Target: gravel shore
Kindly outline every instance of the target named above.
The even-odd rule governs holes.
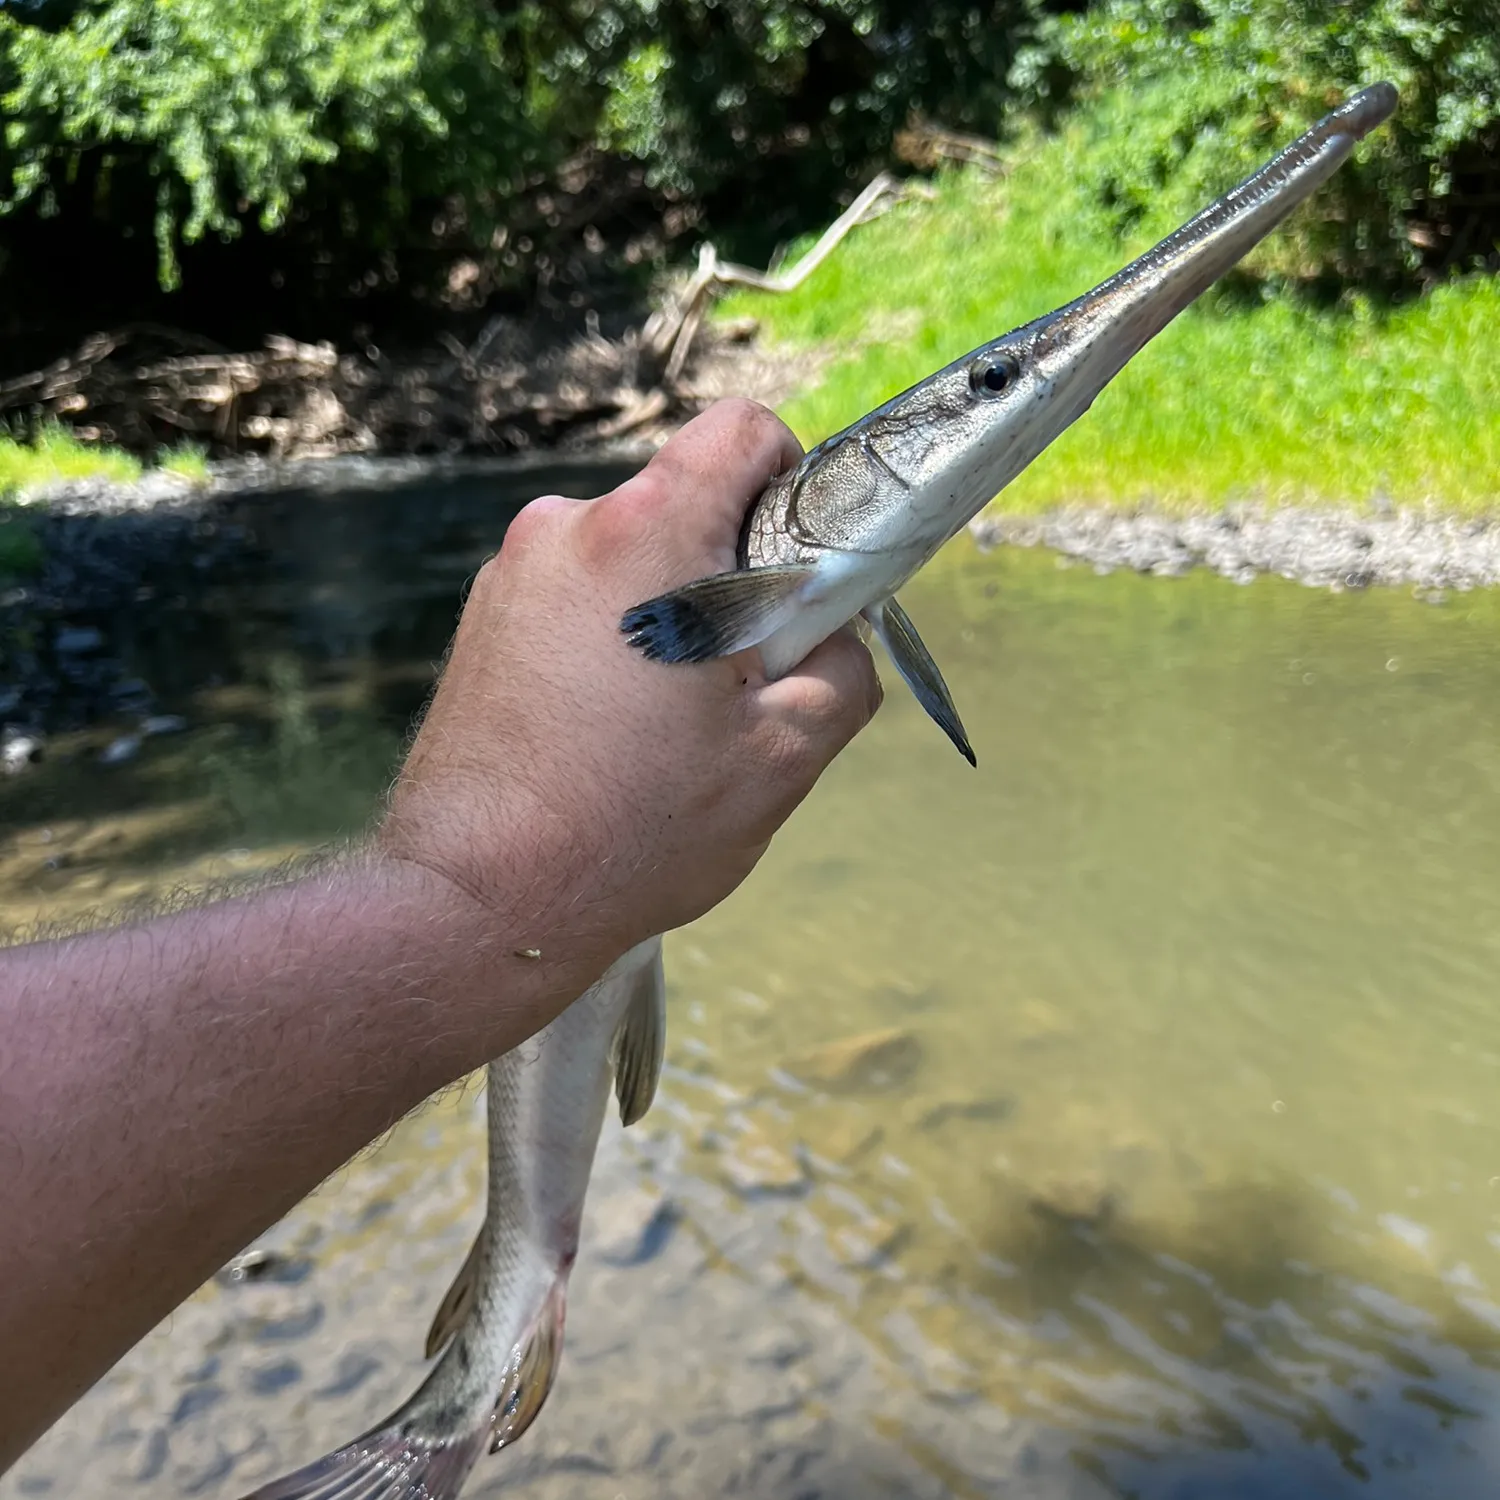
[[[1500,585],[1500,518],[1448,516],[1438,511],[1397,510],[1371,511],[1332,507],[1241,507],[1177,516],[1079,506],[1039,516],[992,515],[978,518],[969,529],[980,546],[1044,546],[1107,571],[1121,568],[1173,577],[1204,566],[1242,584],[1261,574],[1276,574],[1316,588],[1350,589],[1378,585],[1410,586],[1432,594]]]

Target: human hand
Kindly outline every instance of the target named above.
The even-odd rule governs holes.
[[[683,428],[636,477],[594,502],[545,497],[526,507],[511,525],[500,554],[481,569],[465,606],[444,673],[393,794],[380,841],[387,851],[442,875],[505,921],[527,947],[554,951],[559,943],[600,970],[634,943],[691,921],[718,903],[742,881],[826,766],[876,711],[882,694],[870,654],[851,630],[825,641],[790,675],[768,684],[755,650],[697,665],[663,667],[629,650],[618,621],[638,600],[732,566],[743,514],[768,481],[801,457],[795,438],[772,413],[749,401],[722,401]]]

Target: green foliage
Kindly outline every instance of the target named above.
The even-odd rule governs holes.
[[[23,510],[0,501],[0,580],[10,580],[35,576],[41,569],[44,559],[44,549],[31,518]]]
[[[543,31],[534,6],[503,15],[471,0],[248,0],[228,7],[213,0],[110,0],[85,9],[56,36],[0,20],[0,99],[7,120],[0,169],[0,211],[34,203],[44,213],[55,210],[60,190],[76,176],[87,153],[101,153],[94,211],[126,217],[138,211],[141,177],[154,182],[153,218],[164,284],[175,282],[178,246],[211,231],[231,237],[250,213],[268,230],[282,225],[318,167],[379,163],[378,215],[365,214],[373,242],[403,226],[415,200],[456,192],[504,194],[542,154],[550,116],[545,91],[530,87],[535,69],[528,50]]]
[[[1322,197],[1323,213],[1302,218],[1298,237],[1281,239],[1284,269],[1300,274],[1324,265],[1345,274],[1411,271],[1424,259],[1450,269],[1495,252],[1493,201],[1500,127],[1500,5],[1490,0],[1214,0],[1101,0],[1085,12],[1052,20],[1016,72],[1022,85],[1034,57],[1059,60],[1074,72],[1087,99],[1102,100],[1089,146],[1094,191],[1124,230],[1151,204],[1164,199],[1176,215],[1212,195],[1354,89],[1388,78],[1402,94],[1398,113],[1337,177]]]
[[[239,0],[84,0],[52,31],[21,25],[0,7],[0,214],[65,214],[80,224],[157,237],[160,280],[175,285],[185,244],[255,224],[309,247],[300,267],[329,265],[328,248],[357,247],[338,286],[369,274],[384,255],[445,245],[484,249],[518,214],[518,197],[596,147],[640,162],[658,194],[688,200],[688,212],[729,251],[754,259],[890,158],[893,136],[915,112],[957,129],[1024,135],[1034,119],[1056,126],[1079,101],[1088,109],[1089,199],[1124,234],[1160,203],[1177,212],[1236,176],[1354,87],[1386,76],[1402,90],[1401,112],[1338,177],[1317,216],[1257,260],[1260,270],[1305,280],[1319,271],[1395,284],[1416,270],[1463,268],[1494,254],[1500,216],[1500,0],[1044,0],[773,0]]]
[[[1500,283],[1480,278],[1441,286],[1421,300],[1383,311],[1367,297],[1350,296],[1341,309],[1316,310],[1303,301],[1277,299],[1262,303],[1209,294],[1154,340],[1099,397],[1092,409],[1009,487],[998,502],[1010,510],[1034,511],[1074,500],[1173,508],[1248,498],[1366,503],[1378,496],[1463,510],[1492,510],[1500,499],[1500,368],[1489,355],[1500,307]],[[1001,184],[968,173],[947,176],[934,203],[906,205],[856,232],[798,291],[782,296],[743,293],[725,301],[722,316],[755,315],[771,338],[803,348],[836,351],[820,382],[794,396],[781,413],[808,446],[968,350],[1073,298],[1107,276],[1176,222],[1176,211],[1147,207],[1123,244],[1094,193],[1092,125],[1079,121],[1040,148]],[[1207,195],[1229,184],[1223,180],[1203,185]]]
[[[914,109],[935,115],[951,126],[972,126],[994,134],[1010,95],[1006,80],[1019,47],[1034,34],[1040,0],[929,0],[917,14],[905,0],[636,0],[618,7],[622,36],[636,38],[608,74],[611,93],[604,112],[603,141],[646,162],[653,182],[678,192],[706,196],[730,187],[752,196],[774,176],[784,200],[800,176],[821,173],[825,187],[887,152],[894,132]]]
[[[29,437],[0,432],[0,497],[22,493],[65,481],[88,479],[127,484],[139,479],[144,467],[136,457],[118,448],[81,442],[62,424],[52,421],[41,424]],[[207,482],[209,471],[205,450],[198,444],[185,442],[163,451],[155,463],[159,469],[198,483]]]
[[[311,203],[370,251],[430,239],[435,216],[483,246],[525,182],[595,144],[641,158],[658,189],[722,201],[721,227],[758,226],[766,216],[806,217],[797,195],[818,206],[887,151],[892,132],[914,108],[993,132],[1006,99],[1005,74],[1041,0],[932,0],[918,25],[903,0],[526,0],[240,0],[90,0],[56,35],[18,24],[0,12],[0,105],[8,122],[0,150],[0,211],[79,212],[77,184],[89,186],[87,213],[155,229],[163,285],[176,284],[180,249],[209,233],[232,238],[249,219],[274,232]]]

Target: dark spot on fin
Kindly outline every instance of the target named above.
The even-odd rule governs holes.
[[[802,586],[815,574],[812,566],[796,564],[752,568],[708,577],[638,605],[624,614],[620,629],[647,658],[670,663],[701,662],[749,648],[768,638],[792,616]]]
[[[944,679],[909,618],[893,596],[863,611],[901,675],[924,709],[973,767],[977,762]]]

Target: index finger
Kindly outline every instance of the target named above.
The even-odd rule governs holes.
[[[801,448],[793,434],[770,410],[746,399],[721,400],[686,425],[657,452],[639,474],[593,506],[587,523],[591,541],[618,563],[627,556],[649,569],[657,589],[672,588],[711,573],[733,570],[740,528],[749,507],[774,477],[801,459]]]
[[[691,421],[654,455],[644,472],[663,481],[664,485],[702,488],[698,497],[709,525],[720,526],[729,519],[737,530],[747,507],[777,475],[794,466],[804,454],[793,432],[768,408],[750,400],[737,398],[718,401]]]

